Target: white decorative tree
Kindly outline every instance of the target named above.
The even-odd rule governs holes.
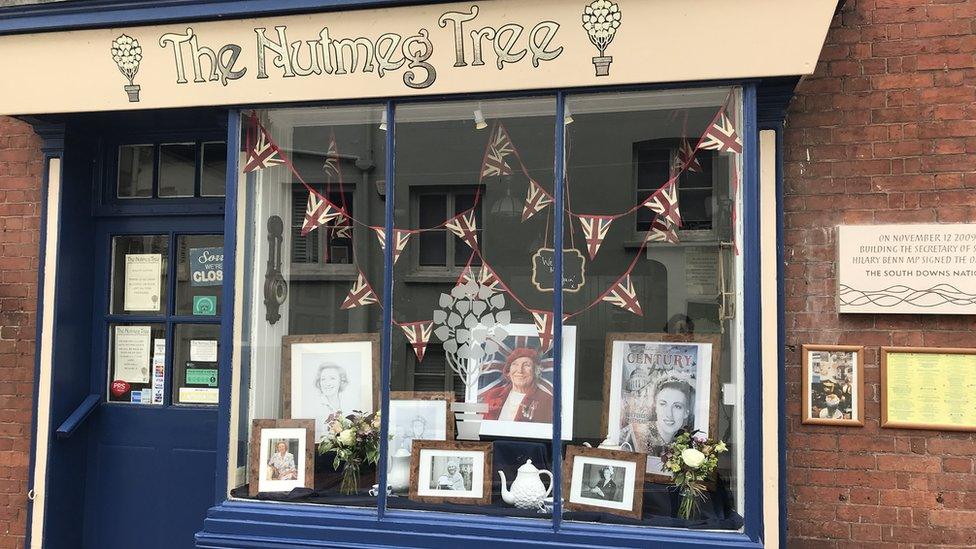
[[[112,57],[121,73],[128,80],[129,84],[124,86],[124,89],[128,94],[130,102],[138,102],[140,86],[134,83],[134,78],[138,72],[140,63],[142,58],[142,48],[137,40],[125,34],[122,34],[112,42],[111,52]]]
[[[583,27],[586,31],[591,42],[599,51],[599,56],[592,58],[596,70],[596,76],[608,76],[612,57],[604,55],[606,50],[614,38],[616,31],[620,26],[622,14],[617,4],[607,0],[595,0],[585,7],[582,17]]]

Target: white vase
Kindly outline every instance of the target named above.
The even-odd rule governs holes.
[[[390,468],[388,472],[388,487],[395,493],[405,493],[409,487],[410,467],[410,462],[411,456],[410,452],[401,447],[391,458]]]

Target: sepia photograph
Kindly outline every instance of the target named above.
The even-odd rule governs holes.
[[[863,382],[863,346],[832,346],[804,345],[802,349],[803,357],[802,422],[808,424],[821,424],[859,426],[863,425],[863,395],[861,389]]]

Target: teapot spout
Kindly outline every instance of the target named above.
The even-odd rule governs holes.
[[[498,473],[501,479],[501,495],[504,502],[509,505],[514,505],[514,497],[508,488],[507,484],[507,480],[505,475],[503,471],[499,470]]]

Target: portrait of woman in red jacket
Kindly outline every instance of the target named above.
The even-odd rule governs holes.
[[[536,349],[527,347],[516,347],[507,357],[502,372],[504,380],[501,384],[490,389],[479,395],[479,401],[487,403],[489,407],[484,419],[490,420],[542,423],[552,423],[552,395],[541,386],[542,361]]]

